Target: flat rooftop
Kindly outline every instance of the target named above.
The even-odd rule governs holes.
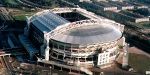
[[[135,2],[126,2],[132,5],[139,6],[145,6],[145,5]]]
[[[117,7],[113,5],[108,2],[100,1],[102,2],[94,2],[92,3],[97,4],[104,7]]]
[[[134,5],[127,3],[129,2],[123,2],[113,1],[109,1],[110,4],[118,6],[132,6]]]
[[[144,16],[139,14],[127,11],[122,11],[118,13],[121,13],[128,16],[136,18],[144,18]]]
[[[92,8],[96,10],[99,10],[102,6],[97,5],[97,4],[86,2],[82,2],[82,5],[85,5],[89,7],[90,8]]]

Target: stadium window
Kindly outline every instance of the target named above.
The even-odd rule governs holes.
[[[75,53],[79,51],[77,50],[72,50],[72,52],[76,52]]]
[[[53,44],[50,40],[49,45],[50,46],[48,47],[53,48]]]
[[[53,47],[57,49],[58,47],[57,43],[53,43]]]
[[[63,55],[58,55],[58,59],[64,60],[63,59]]]
[[[64,45],[59,45],[59,49],[64,50]]]
[[[90,58],[86,58],[87,61],[92,61],[92,57],[88,57]]]
[[[65,60],[68,61],[70,60],[70,57],[65,57]]]
[[[66,45],[65,48],[66,51],[71,51],[71,46],[70,45]]]
[[[57,54],[55,53],[52,54],[53,57],[57,57]]]
[[[110,53],[110,57],[113,56],[113,53]]]
[[[79,58],[80,63],[81,62],[85,62],[85,58]]]

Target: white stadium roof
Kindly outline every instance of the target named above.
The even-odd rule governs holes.
[[[74,44],[86,45],[89,44],[101,43],[114,41],[120,39],[122,35],[122,33],[119,29],[114,26],[115,24],[114,20],[111,24],[111,22],[112,21],[106,20],[110,22],[108,23],[107,24],[103,17],[101,17],[97,16],[92,13],[93,14],[89,14],[88,16],[92,16],[94,18],[90,18],[91,20],[97,18],[98,23],[89,23],[89,26],[87,22],[84,27],[84,22],[83,25],[82,23],[80,27],[76,27],[65,31],[62,30],[63,32],[57,34],[50,38],[61,42],[62,42]],[[63,27],[64,25],[64,27],[68,26],[73,23],[68,21],[54,13],[51,12],[53,11],[46,10],[44,11],[43,11],[31,17],[30,21],[41,31],[44,32],[51,33],[51,32],[53,29],[55,33],[57,27],[59,27],[61,30],[61,26]],[[82,14],[85,14],[82,12],[81,10]],[[86,15],[88,14],[84,11],[86,14]],[[66,25],[67,24],[69,25]]]
[[[68,43],[77,44],[84,45],[98,43],[102,43],[114,41],[119,39],[122,35],[122,33],[120,31],[109,25],[102,25],[98,24],[100,25],[90,25],[86,26],[78,27],[62,33],[54,36],[53,37],[52,39],[63,42]]]
[[[47,33],[53,30],[57,27],[64,24],[68,23],[70,22],[61,17],[55,14],[50,11],[46,11],[48,12],[43,12],[43,13],[39,15],[35,15],[32,21],[32,22],[39,30],[43,32],[47,32]]]

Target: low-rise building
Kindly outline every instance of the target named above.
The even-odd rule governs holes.
[[[128,10],[134,9],[134,5],[132,5],[128,3],[123,1],[124,2],[113,1],[109,1],[109,3],[113,5],[118,7],[118,10],[125,10],[130,9]]]
[[[113,5],[112,5],[108,2],[100,1],[102,2],[92,2],[95,4],[99,5],[103,11],[117,11],[117,7]]]
[[[87,2],[90,2],[90,0],[79,0],[79,2],[85,2],[83,1]]]
[[[122,14],[127,18],[125,19],[136,23],[142,22],[149,21],[149,18],[139,14],[127,11],[120,11],[122,12],[118,12]]]
[[[135,2],[128,2],[129,4],[134,5],[135,9],[148,8],[148,6]]]

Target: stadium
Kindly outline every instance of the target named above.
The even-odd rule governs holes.
[[[124,26],[111,20],[109,20],[103,17],[95,15],[95,14],[84,9],[80,8],[53,8],[55,9],[48,10],[44,10],[35,14],[27,19],[27,26],[25,27],[25,31],[23,36],[26,36],[32,43],[34,48],[29,48],[27,49],[31,59],[32,58],[34,54],[39,54],[39,58],[41,58],[37,61],[41,62],[54,65],[61,66],[63,65],[63,67],[67,66],[76,67],[83,67],[87,68],[96,66],[101,68],[104,67],[109,67],[117,57],[119,53],[119,46],[124,46],[125,40],[123,36]],[[34,51],[35,47],[37,49]]]

